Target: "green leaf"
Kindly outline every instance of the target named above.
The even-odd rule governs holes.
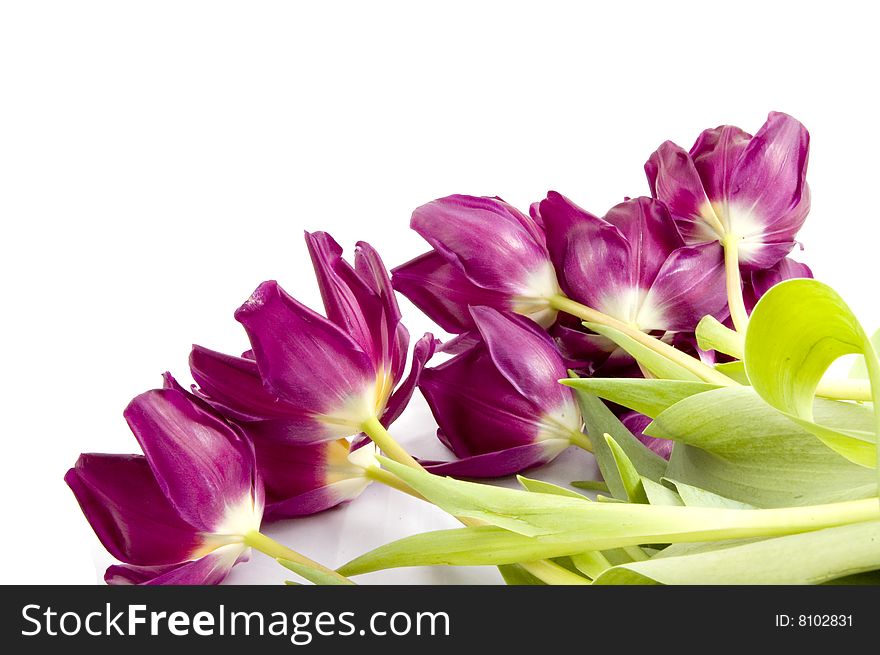
[[[717,388],[718,386],[703,382],[672,380],[628,378],[574,378],[560,381],[563,384],[635,410],[652,418],[672,405],[690,396]]]
[[[742,361],[744,350],[744,337],[737,332],[726,327],[711,315],[707,315],[702,318],[696,328],[696,335],[698,346],[703,350],[712,350],[729,355]]]
[[[505,564],[497,567],[507,585],[512,586],[537,586],[546,585],[546,583],[530,573],[518,564]]]
[[[342,575],[350,576],[395,567],[441,565],[501,565],[569,555],[579,550],[566,543],[546,542],[493,526],[486,525],[429,532],[414,535],[383,545],[343,565],[339,570]]]
[[[685,541],[703,541],[786,534],[857,521],[880,519],[880,504],[873,498],[829,505],[761,510],[690,507],[671,507],[624,503],[596,503],[581,499],[502,488],[436,476],[380,457],[379,461],[429,501],[454,516],[478,520],[534,539],[532,543],[545,545],[548,550],[536,553],[529,559],[539,559],[641,544],[670,543]],[[511,563],[504,560],[490,563]],[[568,548],[561,553],[558,547]],[[529,561],[522,556],[518,561]]]
[[[571,486],[582,489],[592,491],[609,492],[608,486],[604,481],[594,480],[576,480],[569,483]]]
[[[578,571],[591,579],[594,579],[607,569],[611,567],[611,563],[600,552],[594,551],[590,551],[584,553],[574,554],[569,557],[571,561]]]
[[[643,477],[641,482],[649,503],[652,505],[669,506],[683,506],[685,504],[679,494],[666,486]]]
[[[715,369],[730,378],[743,385],[750,385],[750,382],[746,373],[744,363],[741,361],[735,361],[716,364]]]
[[[587,433],[594,435],[609,434],[621,448],[640,475],[659,481],[666,471],[667,462],[635,438],[600,399],[584,391],[575,389],[581,408]],[[626,489],[620,477],[615,460],[605,439],[592,439],[594,455],[611,494],[617,499],[627,499]]]
[[[740,509],[755,509],[756,506],[746,503],[734,500],[688,484],[672,479],[667,478],[663,480],[674,486],[678,495],[686,506],[701,507],[716,507]]]
[[[685,368],[639,343],[619,330],[606,326],[588,322],[583,324],[589,329],[611,340],[632,356],[641,366],[657,378],[678,380],[701,381],[696,375]]]
[[[609,434],[605,433],[603,436],[609,448],[617,468],[618,474],[624,488],[627,500],[632,503],[647,503],[648,501],[641,483],[641,477],[623,450]]]
[[[746,335],[745,364],[747,373],[753,387],[765,401],[820,439],[829,447],[855,463],[868,467],[877,467],[877,435],[880,430],[879,413],[868,432],[848,430],[834,424],[827,424],[816,420],[813,401],[816,389],[829,366],[844,354],[864,354],[875,407],[880,396],[880,365],[870,339],[840,296],[827,285],[812,279],[796,279],[783,282],[770,289],[759,301],[752,313]]]
[[[734,500],[763,507],[797,506],[868,497],[877,493],[877,483],[874,472],[852,463],[826,447],[810,433],[769,406],[749,387],[734,387],[714,390],[685,399],[659,415],[646,429],[647,435],[676,440],[665,476]],[[870,411],[863,407],[821,399],[816,401],[816,415],[819,419],[848,426],[862,426],[871,421]]]
[[[576,492],[551,483],[539,480],[527,478],[518,474],[517,479],[523,488],[530,492],[556,495],[580,499],[586,499],[583,495]]]
[[[816,584],[880,568],[880,522],[873,521],[739,544],[724,544],[717,548],[679,556],[656,556],[646,561],[631,563],[609,569],[595,580],[596,584]]]
[[[354,583],[350,581],[344,581],[337,577],[305,565],[278,557],[277,561],[286,568],[296,573],[305,579],[317,585],[349,585]]]
[[[868,371],[865,357],[861,356],[856,359],[849,372],[849,378],[855,379],[866,380],[868,379]],[[874,348],[875,352],[880,352],[880,330],[877,330],[871,337],[871,341]]]

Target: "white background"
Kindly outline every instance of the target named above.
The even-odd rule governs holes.
[[[230,352],[243,351],[247,340],[231,314],[261,280],[274,278],[307,304],[320,306],[301,232],[325,228],[350,249],[356,239],[370,240],[393,266],[425,249],[406,224],[414,207],[447,193],[497,194],[525,209],[552,187],[599,214],[624,197],[648,193],[641,164],[665,138],[689,147],[701,129],[729,122],[755,132],[770,109],[791,112],[811,129],[813,211],[801,236],[806,248],[800,256],[845,296],[870,330],[880,325],[877,300],[878,172],[877,10],[863,2],[674,2],[560,3],[541,3],[241,2],[3,2],[0,11],[0,224],[2,228],[2,518],[0,581],[5,583],[94,582],[107,561],[61,477],[81,451],[130,452],[137,448],[120,414],[130,397],[160,383],[159,374],[168,368],[187,382],[186,359],[191,342]],[[440,513],[377,487],[346,509],[270,530],[288,544],[333,566],[396,536],[454,524]],[[416,454],[439,454],[425,406],[417,401],[394,431]],[[394,571],[371,580],[493,582],[496,573],[488,570]],[[232,574],[235,582],[281,582],[286,573],[261,555]],[[568,480],[592,475],[590,457],[574,452],[540,476]],[[415,337],[431,325],[405,303],[406,320]]]

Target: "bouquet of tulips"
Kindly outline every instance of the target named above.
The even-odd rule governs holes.
[[[124,414],[144,454],[83,454],[65,478],[100,541],[118,561],[104,576],[110,584],[213,584],[257,548],[314,584],[350,584],[356,575],[385,568],[424,565],[496,565],[509,584],[683,584],[880,582],[880,508],[878,470],[880,368],[875,345],[838,294],[789,257],[809,210],[808,132],[794,117],[773,112],[754,136],[730,125],[703,131],[689,151],[667,141],[644,164],[652,196],[627,199],[600,218],[553,191],[525,213],[496,197],[448,196],[415,209],[410,223],[432,250],[388,272],[375,249],[358,242],[352,264],[343,259],[341,247],[325,232],[305,234],[325,308],[324,316],[301,304],[273,281],[264,282],[235,313],[251,344],[240,357],[194,346],[188,363],[195,384],[185,389],[166,372],[163,386],[134,398]],[[334,570],[260,533],[263,523],[315,514],[355,500],[372,483],[384,484],[438,506],[462,522],[459,528],[412,535],[364,554]],[[427,461],[401,447],[389,432],[418,387],[438,424],[437,437],[451,452],[446,461]],[[519,475],[549,462],[570,446],[593,453],[603,478],[559,486]],[[411,346],[394,293],[401,293],[453,338],[443,342],[427,333]],[[855,355],[849,377],[829,377],[830,365],[844,355]],[[523,489],[503,488],[489,480],[515,475]]]

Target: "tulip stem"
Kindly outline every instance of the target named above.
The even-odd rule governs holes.
[[[590,438],[585,434],[575,431],[571,431],[569,438],[571,444],[592,453],[593,449]]]
[[[739,237],[728,233],[722,239],[721,243],[723,247],[728,305],[733,324],[737,332],[744,334],[748,325],[748,315],[744,302],[738,250]]]
[[[549,299],[550,306],[557,310],[570,314],[588,322],[600,324],[616,329],[638,343],[671,361],[693,374],[700,380],[722,386],[735,386],[736,382],[697,359],[630,325],[571,299],[560,294],[554,296]]]
[[[244,535],[244,543],[249,546],[277,560],[288,560],[335,578],[343,584],[354,584],[351,580],[331,569],[289,548],[260,532],[252,531]]]
[[[404,493],[416,498],[427,502],[427,499],[394,474],[384,469],[377,467],[370,467],[365,470],[365,474],[367,478]]]
[[[361,424],[361,429],[365,434],[369,436],[379,449],[383,451],[389,458],[401,464],[418,469],[424,469],[402,446],[400,446],[392,436],[376,417],[372,417]]]

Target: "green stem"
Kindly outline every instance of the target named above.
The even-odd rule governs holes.
[[[727,234],[720,240],[723,247],[728,305],[732,320],[737,332],[745,334],[748,324],[748,315],[744,302],[739,262],[738,249],[739,238],[732,234]]]
[[[556,295],[548,299],[551,307],[582,319],[582,320],[607,326],[622,332],[635,341],[670,360],[696,376],[700,380],[722,386],[732,386],[737,385],[733,380],[697,359],[630,325],[562,295]]]
[[[373,442],[391,459],[399,463],[416,469],[423,470],[422,466],[401,446],[396,441],[376,417],[372,417],[361,424],[361,430],[370,437]]]
[[[288,560],[319,571],[335,578],[346,584],[354,584],[351,580],[331,569],[289,548],[258,531],[252,531],[243,536],[243,540],[245,544],[277,560],[281,559]]]
[[[594,452],[590,438],[581,432],[571,431],[569,439],[572,444],[589,452]]]

